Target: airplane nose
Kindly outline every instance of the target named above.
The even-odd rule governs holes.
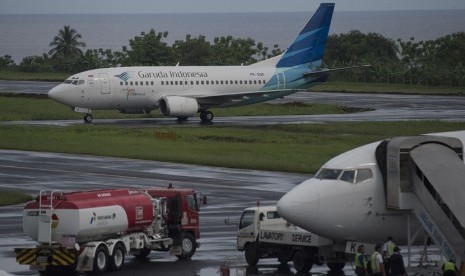
[[[54,100],[59,102],[63,102],[65,96],[65,92],[61,84],[53,88],[47,93],[49,98],[53,99]]]
[[[286,194],[278,201],[277,207],[279,215],[288,221],[298,226],[306,229],[310,229],[312,224],[314,224],[318,221],[319,207],[319,195],[317,186],[313,183],[312,178],[300,184]]]

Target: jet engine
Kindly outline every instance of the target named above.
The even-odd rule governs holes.
[[[177,96],[169,96],[160,98],[159,105],[160,111],[164,116],[177,117],[188,117],[195,116],[199,109],[199,106],[197,100],[192,98]]]

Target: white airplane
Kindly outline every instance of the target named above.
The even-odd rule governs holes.
[[[305,90],[314,85],[326,81],[328,73],[352,68],[321,69],[321,65],[334,8],[334,3],[326,3],[321,5],[283,55],[247,66],[208,66],[120,67],[90,70],[72,76],[48,92],[49,97],[72,108],[76,112],[85,113],[84,121],[90,123],[93,118],[91,114],[92,110],[117,110],[122,113],[135,114],[142,114],[158,108],[163,115],[184,120],[199,113],[203,123],[213,120],[213,113],[207,109],[214,107],[231,107],[252,104],[267,101]]]
[[[285,219],[302,228],[333,240],[335,244],[344,247],[351,241],[373,244],[385,242],[388,236],[392,236],[396,244],[411,245],[417,238],[417,243],[425,240],[419,239],[419,234],[426,233],[433,239],[447,258],[456,260],[458,265],[465,256],[465,210],[463,202],[465,195],[464,181],[465,177],[465,166],[463,160],[463,146],[465,142],[465,131],[459,131],[408,137],[397,137],[385,141],[372,143],[351,150],[333,158],[323,165],[314,177],[303,182],[284,195],[279,201],[277,206],[279,214]]]

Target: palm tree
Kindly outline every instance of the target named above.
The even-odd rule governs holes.
[[[58,55],[69,56],[82,55],[83,51],[79,48],[87,46],[84,42],[78,41],[83,37],[77,31],[73,29],[68,25],[59,30],[59,35],[55,36],[53,40],[49,46],[54,48],[50,49],[49,54],[54,57]]]

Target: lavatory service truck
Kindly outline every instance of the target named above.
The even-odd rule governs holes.
[[[237,234],[237,250],[245,252],[245,258],[247,263],[252,266],[257,264],[260,259],[269,258],[277,258],[280,263],[285,264],[292,260],[295,269],[299,272],[307,272],[312,268],[313,264],[320,264],[325,261],[331,270],[340,270],[345,266],[345,261],[343,255],[335,254],[332,248],[333,242],[328,239],[307,231],[292,224],[280,217],[275,206],[257,206],[244,209],[239,222]]]
[[[167,251],[181,259],[189,258],[195,253],[199,236],[199,210],[195,191],[188,189],[176,189],[171,188],[156,188],[144,190],[134,189],[112,189],[72,192],[63,193],[59,191],[47,192],[42,190],[36,199],[26,204],[23,211],[23,232],[39,244],[33,248],[15,248],[16,258],[19,264],[30,265],[31,269],[42,271],[52,271],[71,270],[102,273],[108,270],[115,271],[123,269],[126,254],[132,254],[138,257],[147,257],[151,251]]]

